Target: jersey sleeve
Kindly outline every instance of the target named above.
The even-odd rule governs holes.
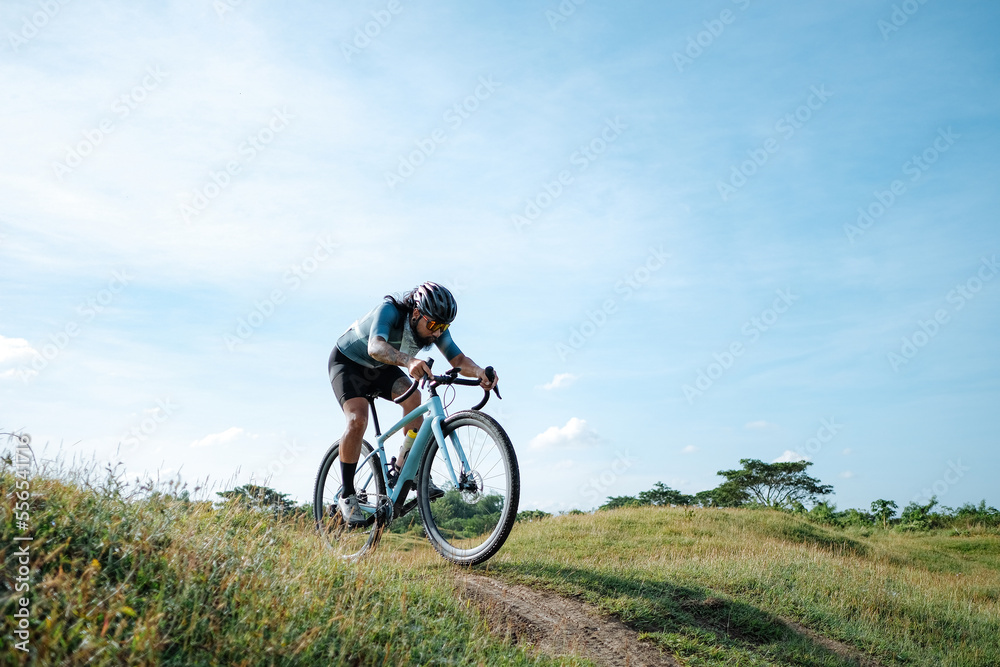
[[[451,360],[461,353],[460,349],[455,343],[452,338],[450,330],[446,330],[437,340],[435,344],[444,355],[447,360]]]
[[[376,309],[369,334],[369,340],[373,340],[378,336],[389,342],[390,338],[390,332],[398,317],[398,310],[391,302],[387,301]]]

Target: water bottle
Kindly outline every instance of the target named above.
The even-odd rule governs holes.
[[[411,429],[408,430],[404,439],[404,444],[402,445],[398,459],[398,469],[401,471],[405,464],[409,452],[416,438],[416,431]]]

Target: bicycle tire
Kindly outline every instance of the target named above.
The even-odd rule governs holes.
[[[468,481],[475,480],[476,490],[456,488],[447,472],[445,459],[436,440],[432,440],[425,451],[418,474],[418,506],[425,533],[437,552],[447,560],[460,565],[476,565],[488,560],[502,547],[510,533],[516,518],[519,499],[520,482],[516,454],[508,436],[499,423],[485,413],[468,410],[449,416],[442,424],[442,432],[452,452],[451,438],[454,433],[462,445],[472,470]],[[431,499],[430,484],[436,475],[445,493],[443,497]],[[458,466],[458,462],[452,453],[452,463]]]
[[[373,456],[355,472],[355,485],[359,503],[374,510],[368,525],[352,528],[346,526],[337,505],[343,487],[339,455],[340,443],[339,438],[328,450],[322,460],[315,482],[313,500],[313,512],[317,530],[340,557],[349,560],[357,560],[377,546],[386,522],[386,508],[388,500],[384,481],[377,456]],[[370,444],[363,440],[360,460],[366,459],[373,450]]]

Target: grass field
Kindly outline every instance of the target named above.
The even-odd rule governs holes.
[[[2,599],[4,664],[331,665],[515,665],[590,664],[566,657],[552,659],[511,644],[490,629],[476,607],[455,594],[458,569],[443,562],[423,540],[389,534],[377,554],[357,565],[333,561],[308,524],[237,508],[220,510],[163,496],[129,500],[113,475],[100,483],[35,477],[31,482],[30,653],[13,648],[15,581],[14,477],[8,465],[0,473],[4,502]],[[583,598],[642,632],[644,637],[690,665],[828,665],[853,664],[778,622],[780,616],[853,646],[887,665],[1000,665],[1000,535],[972,528],[960,534],[873,531],[867,534],[818,527],[799,517],[765,511],[640,508],[519,523],[503,551],[478,573]]]
[[[733,664],[826,665],[851,664],[775,622],[777,617],[791,620],[852,646],[886,664],[921,665],[1000,665],[1000,534],[980,529],[917,534],[872,530],[850,532],[818,526],[790,514],[758,510],[694,510],[649,507],[554,518],[519,526],[518,534],[491,564],[493,576],[580,596],[644,632],[645,636],[692,665]]]

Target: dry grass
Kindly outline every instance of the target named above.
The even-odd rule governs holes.
[[[429,665],[553,664],[492,636],[476,610],[454,596],[452,570],[432,561],[427,549],[390,537],[387,542],[399,542],[357,565],[338,561],[316,535],[310,522],[289,520],[235,506],[218,511],[208,503],[191,503],[160,495],[128,499],[124,487],[112,476],[98,485],[78,474],[74,483],[43,476],[32,480],[31,604],[30,653],[21,653],[7,640],[12,637],[15,608],[13,538],[18,532],[9,511],[5,513],[2,540],[5,567],[2,594],[4,664],[185,665]],[[12,510],[14,481],[8,464],[0,473],[0,491]]]
[[[31,654],[12,647],[14,596],[14,534],[19,534],[10,511],[3,514],[3,664],[267,665],[330,664],[365,665],[509,665],[556,664],[491,634],[481,614],[456,594],[456,569],[439,558],[421,537],[387,534],[377,554],[356,565],[335,560],[307,521],[286,519],[236,506],[221,509],[147,491],[134,497],[110,471],[105,477],[62,470],[32,479]],[[799,517],[767,511],[637,508],[518,524],[504,550],[477,572],[579,597],[622,620],[688,665],[844,665],[857,663],[778,620],[788,619],[850,646],[886,665],[1000,665],[1000,537],[995,530],[901,534],[882,530],[848,531],[814,525]],[[0,489],[9,510],[14,509],[14,479],[9,462],[0,465]],[[565,658],[557,664],[587,664]]]
[[[886,664],[1000,665],[1000,537],[995,530],[904,534],[882,530],[850,531],[817,526],[795,516],[766,510],[691,510],[647,507],[579,516],[565,516],[523,525],[491,566],[503,578],[581,596],[648,633],[649,638],[687,658],[691,664],[761,664],[851,664],[782,628],[777,617],[790,619],[852,646]]]

